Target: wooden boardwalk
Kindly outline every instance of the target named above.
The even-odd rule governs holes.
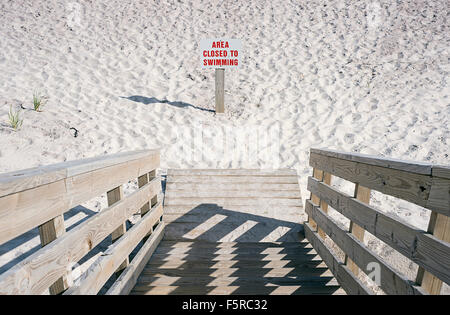
[[[168,170],[164,204],[164,221],[166,225],[164,238],[142,271],[131,294],[340,294],[344,293],[331,273],[309,243],[304,239],[300,222],[303,210],[296,172],[292,170],[265,171],[261,170]]]
[[[296,172],[292,170],[169,170],[165,180],[158,176],[160,165],[160,150],[142,150],[61,163],[0,174],[0,250],[10,250],[29,240],[30,236],[39,234],[41,246],[27,256],[15,258],[11,267],[0,274],[0,294],[103,294],[111,295],[146,294],[373,294],[374,290],[361,278],[365,272],[385,294],[446,294],[450,281],[450,166],[437,165],[321,149],[311,149],[309,163],[312,168],[307,187],[310,193],[303,206]],[[430,218],[428,228],[424,230],[411,225],[407,221],[371,204],[371,190],[429,209]],[[366,245],[364,238],[366,231],[419,267],[414,280],[406,276]],[[67,229],[70,213],[88,201],[100,196],[107,197],[108,207]],[[354,184],[354,192],[350,196],[332,182],[338,177]],[[137,187],[126,194],[123,188],[131,182],[137,182]],[[348,227],[340,223],[336,216],[349,221]],[[342,250],[341,255],[336,255],[336,246]]]

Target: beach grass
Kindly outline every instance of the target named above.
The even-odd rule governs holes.
[[[18,130],[22,125],[23,121],[24,120],[20,118],[20,111],[13,111],[12,106],[10,106],[10,110],[8,114],[9,123],[11,127],[15,130]]]
[[[33,94],[33,104],[34,110],[39,112],[45,104],[47,99],[48,98],[37,91],[36,90]]]

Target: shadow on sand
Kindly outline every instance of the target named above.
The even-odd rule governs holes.
[[[125,97],[121,96],[119,97],[130,100],[136,102],[142,103],[146,105],[151,104],[159,103],[163,103],[180,108],[192,107],[192,108],[203,111],[210,112],[215,112],[214,110],[210,109],[203,108],[187,103],[179,101],[160,100],[154,97],[148,97],[136,95],[132,95],[134,96]]]

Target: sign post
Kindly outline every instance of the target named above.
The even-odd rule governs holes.
[[[224,113],[224,84],[225,68],[238,68],[240,65],[240,53],[242,49],[241,41],[237,39],[202,39],[200,43],[201,57],[201,64],[202,68],[215,68],[215,99],[216,113]]]
[[[224,77],[225,69],[221,68],[217,68],[219,69],[215,69],[215,103],[216,113],[224,113]]]

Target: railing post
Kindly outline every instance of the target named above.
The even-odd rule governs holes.
[[[158,197],[156,194],[153,198],[152,196],[151,203],[151,207],[155,206],[158,202]],[[156,170],[151,170],[153,171],[149,172],[149,181],[155,178],[156,178]]]
[[[370,198],[371,190],[356,183],[354,193],[354,198],[364,203],[369,204]],[[361,227],[350,220],[350,226],[349,230],[359,241],[363,242],[364,238],[365,230]],[[345,263],[353,273],[357,276],[359,274],[360,268],[345,254]]]
[[[43,247],[50,243],[65,233],[64,219],[63,215],[59,215],[53,219],[39,226],[39,230],[41,245]],[[50,294],[56,295],[64,291],[68,288],[68,283],[67,276],[65,275],[58,279],[54,284],[49,287]]]
[[[331,183],[331,174],[315,168],[313,168],[313,177],[320,181],[323,181],[325,184],[330,185]],[[319,205],[322,210],[326,213],[328,212],[328,204],[324,201],[314,194],[311,193],[311,194],[310,198],[313,203]],[[321,238],[324,239],[326,235],[323,230],[319,227],[318,227],[316,223],[313,219],[309,218],[308,224],[309,223],[314,229],[318,230],[318,232]]]
[[[123,190],[122,185],[119,186],[107,192],[107,196],[108,206],[111,206],[122,199],[123,197]],[[125,221],[115,230],[111,233],[111,237],[113,243],[124,234],[126,233],[126,221]],[[120,271],[127,267],[129,265],[129,261],[128,256],[127,258],[119,267],[116,271]]]
[[[450,217],[437,213],[433,211],[431,214],[428,228],[428,232],[432,234],[437,238],[446,242],[450,242]],[[439,295],[442,287],[442,281],[421,267],[419,267],[416,279],[416,283],[424,289],[430,294],[435,295]]]
[[[147,184],[149,181],[153,178],[149,175],[152,173],[147,173],[139,177],[138,178],[138,187],[140,188]],[[142,218],[151,208],[150,203],[150,199],[149,202],[146,203],[141,207],[140,212]],[[143,242],[145,242],[152,233],[153,231],[153,229],[151,229],[148,234],[144,237]]]

